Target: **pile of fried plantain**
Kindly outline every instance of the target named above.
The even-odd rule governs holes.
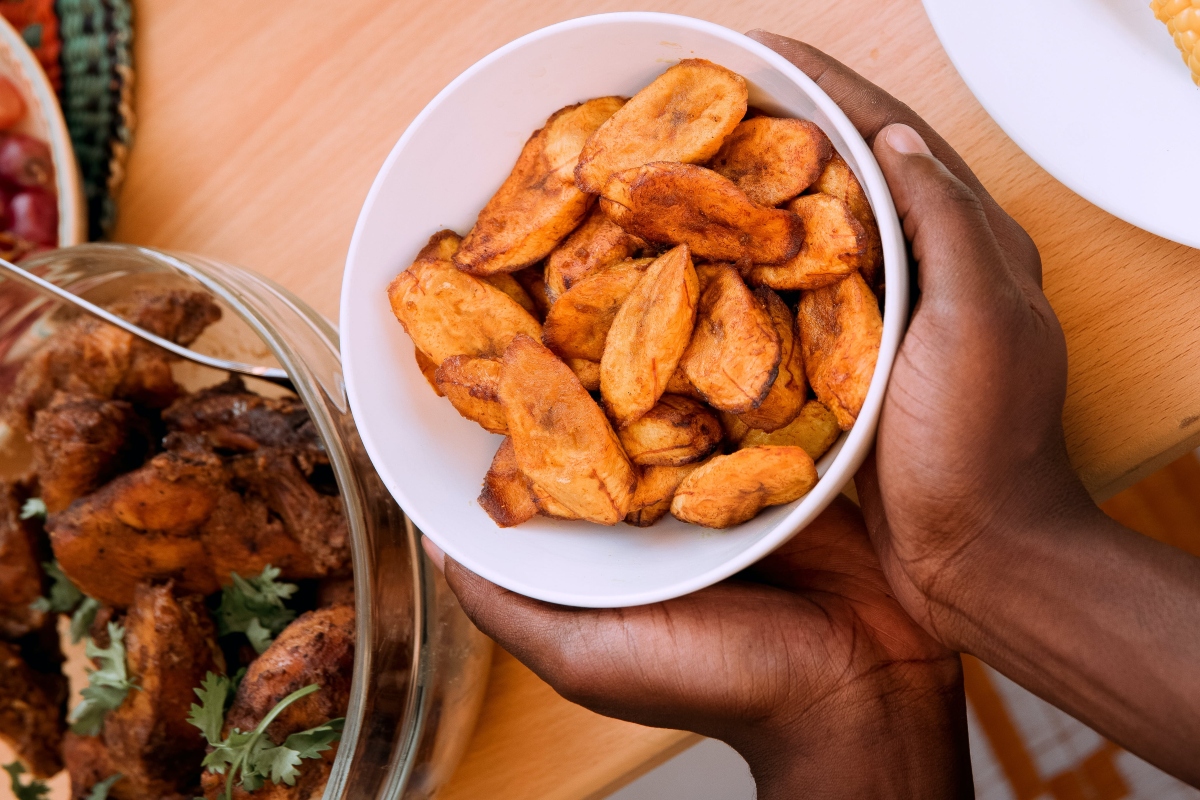
[[[500,527],[514,526],[536,516],[645,527],[670,513],[680,520],[718,529],[741,524],[768,506],[790,503],[810,491],[817,481],[815,464],[854,423],[865,400],[881,344],[882,248],[872,209],[854,173],[819,126],[811,121],[770,117],[750,107],[744,78],[703,59],[687,59],[670,68],[632,98],[604,97],[562,108],[528,139],[512,172],[465,236],[439,231],[387,291],[393,312],[415,344],[417,365],[437,394],[446,397],[463,417],[504,438],[486,476],[479,503]]]

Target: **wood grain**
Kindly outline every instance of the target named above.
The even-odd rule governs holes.
[[[137,139],[131,158],[116,239],[205,254],[257,270],[281,282],[328,316],[335,318],[342,265],[358,210],[383,159],[406,125],[442,87],[473,62],[518,35],[566,18],[613,10],[650,9],[689,14],[741,30],[759,27],[806,40],[844,61],[918,110],[959,150],[999,201],[1032,233],[1044,257],[1047,291],[1068,335],[1071,359],[1066,425],[1073,460],[1094,492],[1105,497],[1200,441],[1200,328],[1191,321],[1200,303],[1200,252],[1177,246],[1120,222],[1074,195],[1040,169],[991,121],[952,69],[917,0],[844,0],[840,3],[689,0],[669,2],[506,0],[347,0],[335,4],[314,0],[140,0],[136,5]],[[565,703],[509,657],[501,653],[476,740],[446,798],[584,798],[615,787],[646,764],[691,741],[685,734],[650,730],[603,719]]]

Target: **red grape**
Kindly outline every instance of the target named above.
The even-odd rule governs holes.
[[[11,219],[10,229],[13,234],[32,243],[52,246],[57,244],[58,236],[58,215],[57,200],[55,196],[42,191],[31,190],[21,192],[14,196],[9,205],[9,212]]]
[[[25,116],[25,102],[15,85],[8,79],[0,76],[0,129],[8,129],[20,121]]]
[[[54,184],[54,169],[50,149],[46,143],[24,134],[11,132],[0,135],[0,177],[20,187],[30,189],[52,189]]]

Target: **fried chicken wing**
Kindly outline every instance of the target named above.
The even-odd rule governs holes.
[[[44,546],[38,531],[39,523],[35,520],[20,520],[20,511],[28,494],[28,490],[20,484],[0,482],[0,638],[11,640],[25,635],[41,627],[46,622],[46,614],[31,607],[32,603],[44,594],[44,579],[40,562],[45,559]]]
[[[199,730],[188,722],[189,708],[196,699],[194,692],[208,672],[225,673],[225,660],[216,641],[216,630],[200,595],[176,597],[171,582],[160,586],[140,585],[125,618],[127,667],[140,689],[129,692],[123,704],[105,717],[103,739],[110,757],[125,777],[111,792],[115,800],[152,800],[192,788],[207,746]]]
[[[252,730],[276,704],[290,693],[315,683],[322,689],[288,706],[267,729],[268,738],[281,743],[290,734],[318,726],[331,719],[344,716],[349,702],[355,648],[355,614],[352,606],[334,605],[306,613],[291,623],[265,652],[251,664],[226,715],[226,735],[234,726],[243,730]],[[314,800],[321,796],[337,749],[336,745],[318,760],[305,760],[300,768],[301,775],[294,786],[267,784],[255,793],[247,794],[240,787],[234,790],[234,800]],[[224,786],[224,776],[205,771],[202,781],[206,799],[215,800]]]
[[[64,703],[65,691],[55,691],[47,686],[46,676],[35,671],[22,656],[17,646],[0,641],[0,739],[6,742],[35,777],[49,778],[62,768],[60,747],[65,727]]]
[[[34,468],[38,476],[41,497],[49,514],[64,510],[75,500],[97,489],[116,474],[138,466],[148,448],[148,434],[143,421],[126,401],[100,399],[91,395],[74,395],[58,391],[48,406],[35,414],[31,440],[33,451]]]
[[[182,392],[172,377],[170,367],[174,357],[162,350],[106,323],[87,317],[68,324],[34,355],[21,371],[4,403],[0,416],[17,431],[26,432],[32,428],[35,413],[49,404],[57,391],[92,394],[103,399],[123,399],[152,408],[163,408]],[[155,293],[135,291],[129,300],[111,307],[114,313],[153,333],[187,346],[210,324],[220,318],[221,310],[207,293],[181,290]]]

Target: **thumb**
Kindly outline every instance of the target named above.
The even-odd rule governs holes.
[[[938,160],[915,129],[905,124],[893,124],[884,128],[876,138],[873,149],[888,184],[918,267],[918,280],[924,302],[948,300],[969,304],[995,302],[998,293],[1011,292],[1016,288],[980,198]]]

